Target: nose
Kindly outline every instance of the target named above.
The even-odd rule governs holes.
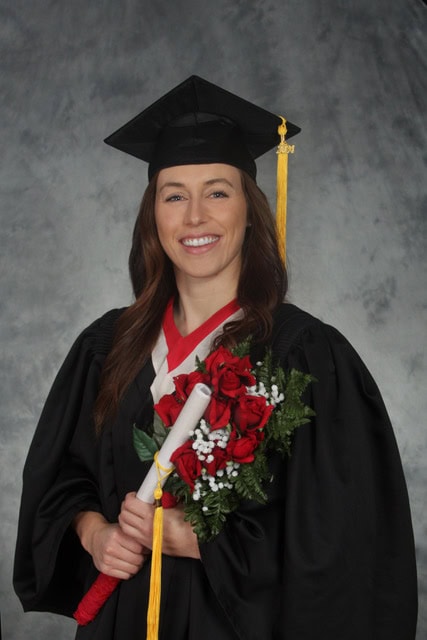
[[[190,225],[195,226],[199,225],[205,221],[206,215],[204,206],[201,198],[197,197],[192,197],[187,201],[187,205],[184,218],[184,223]]]

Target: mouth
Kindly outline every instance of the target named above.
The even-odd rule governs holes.
[[[182,244],[187,247],[201,247],[209,245],[214,243],[219,240],[219,236],[215,235],[207,235],[202,237],[192,238],[183,238],[181,241]]]

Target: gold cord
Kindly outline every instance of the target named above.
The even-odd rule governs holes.
[[[287,131],[286,123],[286,119],[280,116],[282,122],[277,129],[281,139],[276,152],[278,157],[277,166],[277,195],[276,218],[276,226],[279,248],[283,263],[286,267],[286,237],[287,215],[287,192],[288,170],[288,155],[294,152],[294,145],[289,145],[285,139]]]

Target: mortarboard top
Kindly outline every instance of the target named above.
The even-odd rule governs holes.
[[[232,165],[244,170],[255,179],[256,175],[255,159],[279,144],[278,126],[283,122],[281,118],[197,76],[191,76],[155,102],[104,140],[107,144],[149,163],[149,180],[159,170],[166,167],[187,164],[204,164],[218,162]],[[300,131],[299,127],[287,122],[287,139]]]

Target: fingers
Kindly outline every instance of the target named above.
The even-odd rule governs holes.
[[[163,553],[173,556],[188,557],[200,559],[200,554],[197,537],[194,532],[190,523],[186,521],[182,505],[163,510],[163,541],[162,545]]]
[[[136,497],[136,492],[131,492],[126,495],[122,503],[121,507],[121,511],[144,519],[145,518],[152,519],[154,511],[154,505],[144,502]]]
[[[139,543],[146,549],[151,549],[152,545],[154,506],[143,502],[136,498],[136,493],[131,493],[126,495],[125,499],[122,503],[121,510],[118,520],[123,533],[132,538]]]
[[[143,551],[142,544],[129,535],[122,531],[119,526],[114,533],[117,538],[117,542],[123,549],[128,551],[134,554],[141,555]]]
[[[107,524],[103,528],[98,530],[94,536],[93,543],[93,551],[92,555],[94,563],[98,570],[108,575],[122,579],[127,579],[136,574],[142,566],[144,561],[143,550],[142,545],[122,532],[117,524]]]
[[[103,557],[101,561],[95,564],[95,565],[99,571],[110,576],[125,580],[129,579],[137,573],[143,565],[144,560],[143,556],[132,558],[128,561],[124,560],[113,555],[111,555],[107,552]]]
[[[189,522],[185,521],[183,507],[179,506],[163,510],[163,541],[162,545],[163,553],[173,556],[200,558],[200,554],[197,537],[194,533]],[[154,506],[143,502],[136,498],[136,493],[128,493],[122,503],[118,520],[122,532],[142,545],[145,550],[152,548]]]

